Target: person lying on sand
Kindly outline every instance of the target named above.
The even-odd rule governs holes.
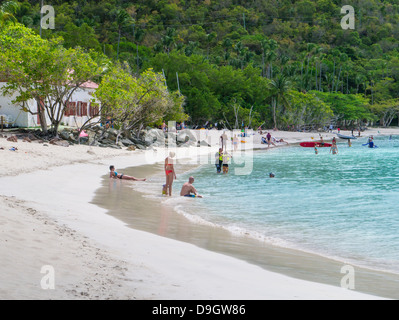
[[[146,179],[141,179],[126,175],[122,174],[118,174],[115,170],[115,168],[112,164],[110,167],[110,178],[125,180],[142,181],[146,181]]]
[[[273,137],[273,142],[278,143],[284,143],[288,144],[288,142],[287,142],[282,138],[278,139],[278,138]]]
[[[191,197],[196,198],[194,197],[202,198],[202,196],[197,193],[197,191],[193,185],[194,181],[194,177],[190,176],[192,177],[189,177],[189,181],[183,184],[180,194],[180,196],[189,197]]]

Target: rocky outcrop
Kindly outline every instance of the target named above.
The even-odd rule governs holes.
[[[190,147],[194,146],[201,147],[210,145],[205,141],[199,141],[196,136],[192,131],[187,129],[177,132],[164,132],[160,129],[150,128],[141,131],[140,134],[133,132],[120,133],[118,130],[111,128],[106,129],[102,127],[97,126],[84,131],[84,135],[79,137],[79,131],[75,129],[64,129],[58,132],[58,136],[54,137],[43,135],[40,130],[21,130],[21,136],[13,136],[11,139],[16,142],[20,138],[27,142],[36,140],[45,143],[67,147],[74,144],[83,144],[105,148],[114,148],[118,149],[125,148],[129,150],[145,150],[149,148],[166,147]]]

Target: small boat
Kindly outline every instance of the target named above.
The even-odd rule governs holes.
[[[344,135],[337,133],[337,135],[339,138],[348,140],[349,139],[358,139],[354,136],[350,136]]]
[[[317,146],[318,147],[331,147],[332,145],[333,144],[318,142],[303,142],[301,143],[300,144],[301,147],[314,148],[316,144]]]

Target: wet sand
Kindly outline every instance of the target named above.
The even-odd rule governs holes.
[[[331,285],[339,287],[342,279],[346,273],[341,273],[341,268],[346,265],[341,262],[300,251],[279,247],[247,237],[237,236],[222,228],[195,223],[178,213],[170,205],[162,205],[160,201],[166,199],[161,196],[161,188],[159,197],[134,190],[131,186],[114,179],[110,180],[108,176],[104,176],[101,187],[96,192],[92,203],[107,210],[108,214],[126,223],[129,227],[172,239],[190,243],[204,249],[231,256],[261,267],[265,269],[299,279]],[[381,272],[358,267],[354,267],[355,273],[355,291],[395,299],[399,299],[399,275]],[[163,163],[154,165],[126,168],[122,170],[125,174],[141,177],[146,176],[161,183],[163,178]],[[194,166],[186,166],[179,171],[191,170]],[[175,182],[174,188],[179,188],[179,184]],[[177,195],[177,189],[173,192]]]

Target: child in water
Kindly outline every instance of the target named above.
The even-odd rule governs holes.
[[[222,153],[223,161],[223,174],[227,174],[229,170],[229,165],[231,157],[231,155],[226,151]]]

